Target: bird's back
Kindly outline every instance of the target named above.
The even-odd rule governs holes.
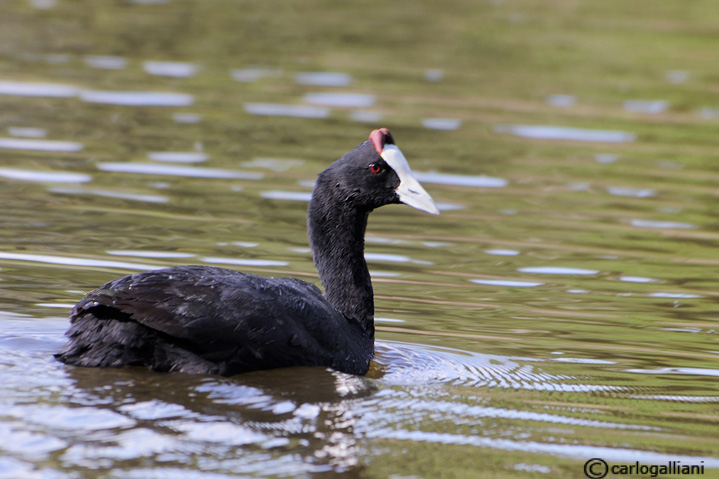
[[[292,366],[325,366],[356,374],[365,374],[373,349],[373,331],[363,331],[359,324],[349,321],[329,304],[317,287],[301,280],[289,278],[267,278],[216,267],[200,266],[183,266],[130,275],[110,282],[90,293],[70,313],[69,343],[57,357],[64,362],[82,366],[117,367],[127,365],[143,365],[156,370],[230,375],[253,370]]]

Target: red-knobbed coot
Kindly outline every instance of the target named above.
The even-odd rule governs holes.
[[[323,366],[354,374],[366,374],[374,349],[374,310],[372,285],[364,256],[364,238],[369,212],[381,206],[400,202],[433,214],[439,213],[432,199],[413,176],[405,157],[395,144],[389,131],[385,128],[372,131],[368,140],[346,154],[319,175],[308,209],[308,228],[310,244],[325,294],[312,284],[294,278],[268,278],[211,266],[181,266],[135,274],[114,280],[91,292],[70,313],[69,343],[55,357],[68,364],[91,367],[118,367],[126,365],[140,365],[159,371],[230,375],[255,370],[294,366]]]

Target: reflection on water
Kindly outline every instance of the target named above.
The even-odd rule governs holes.
[[[374,95],[361,94],[357,93],[344,93],[330,92],[328,93],[309,93],[304,96],[304,101],[311,104],[315,105],[335,107],[356,108],[365,108],[373,105],[376,99]]]
[[[547,103],[555,107],[562,108],[568,108],[574,106],[576,102],[576,98],[572,95],[560,94],[549,95],[546,99]]]
[[[273,190],[269,191],[264,191],[260,193],[263,198],[277,200],[298,201],[305,202],[309,202],[311,198],[311,192],[298,192],[284,191]]]
[[[16,137],[37,138],[42,138],[47,136],[47,130],[41,128],[23,127],[8,127],[7,132],[11,135]]]
[[[80,10],[66,1],[0,2],[0,108],[0,205],[0,478],[52,478],[405,477],[581,477],[583,463],[593,456],[617,463],[704,463],[707,478],[716,473],[717,378],[716,273],[716,87],[710,61],[716,47],[687,16],[669,14],[666,9],[634,10],[630,1],[604,8],[590,2],[562,12],[563,28],[555,30],[559,2],[460,2],[454,10],[430,2],[340,3],[285,10],[265,1],[237,7],[223,0],[190,3],[153,0],[95,3]],[[375,292],[377,353],[367,378],[313,368],[264,371],[228,378],[154,373],[143,369],[89,370],[64,366],[51,356],[63,346],[68,312],[85,292],[124,274],[183,264],[208,264],[266,275],[299,277],[319,285],[304,231],[307,204],[317,173],[380,126],[388,126],[443,214],[432,218],[400,205],[384,208],[370,216],[366,250]],[[653,41],[656,26],[693,35],[691,56],[681,35]],[[595,31],[610,32],[598,56]],[[633,18],[632,29],[616,28],[626,18]],[[595,23],[587,35],[585,18]]]
[[[331,86],[338,87],[349,86],[352,82],[352,76],[346,73],[332,72],[304,72],[302,73],[297,73],[294,78],[296,83],[304,85],[321,86]]]
[[[657,282],[657,280],[650,278],[634,276],[623,276],[618,279],[621,281],[627,282],[642,283],[650,283]]]
[[[612,195],[619,196],[630,196],[638,198],[645,198],[655,196],[656,194],[653,190],[649,189],[634,188],[618,187],[607,187],[607,192]]]
[[[281,116],[301,118],[323,119],[328,117],[331,111],[327,108],[316,107],[297,105],[277,104],[261,103],[245,103],[244,107],[246,112],[253,115],[270,116]]]
[[[520,254],[520,252],[516,250],[506,249],[488,249],[484,251],[484,252],[491,255],[504,256],[515,256]]]
[[[522,281],[510,280],[498,280],[476,279],[472,279],[471,282],[478,284],[497,286],[520,287],[534,287],[543,285],[545,283],[537,282]]]
[[[84,57],[85,63],[89,66],[95,68],[113,70],[120,70],[126,67],[128,62],[126,58],[109,56],[88,56]]]
[[[143,65],[145,71],[149,74],[159,76],[163,76],[179,78],[185,78],[190,77],[196,74],[198,70],[197,66],[192,64],[180,62],[169,62],[147,61]]]
[[[566,127],[555,126],[523,125],[497,125],[494,130],[500,133],[508,133],[519,137],[536,139],[553,140],[563,140],[593,142],[614,143],[620,143],[633,142],[637,136],[633,133],[621,131],[605,130],[594,130]]]
[[[74,97],[78,95],[79,91],[77,87],[66,85],[47,83],[33,83],[4,81],[0,81],[0,95],[38,97],[52,97],[57,98],[70,97]]]
[[[198,114],[192,113],[174,113],[173,118],[175,122],[183,124],[195,124],[201,122],[202,116]]]
[[[114,198],[126,200],[153,203],[169,203],[169,198],[165,196],[116,191],[102,190],[86,188],[76,188],[52,187],[47,190],[52,193],[75,195],[90,195],[109,198]],[[38,180],[35,181],[50,181],[57,182],[57,179],[49,180]],[[69,182],[78,182],[76,181],[66,181]],[[2,176],[1,171],[0,176]]]
[[[109,250],[105,253],[115,256],[128,256],[148,258],[190,258],[196,256],[189,253],[166,251],[142,251],[120,250]]]
[[[102,91],[84,90],[80,92],[80,97],[84,102],[114,105],[133,106],[162,106],[171,107],[188,106],[194,104],[194,97],[188,94],[169,92]]]
[[[344,471],[364,463],[371,442],[389,447],[390,443],[470,446],[489,451],[513,451],[564,458],[598,457],[617,462],[641,461],[652,465],[678,459],[688,464],[703,461],[706,468],[719,467],[719,460],[713,457],[644,451],[626,443],[620,448],[596,444],[556,443],[539,431],[549,427],[552,435],[575,437],[610,434],[631,438],[643,434],[663,434],[667,426],[656,424],[648,425],[611,417],[593,404],[593,395],[604,394],[608,397],[633,397],[639,392],[628,387],[594,384],[570,376],[543,372],[541,364],[528,360],[389,341],[377,343],[377,360],[368,379],[316,368],[294,368],[223,378],[154,373],[135,368],[99,371],[63,366],[46,358],[60,341],[59,320],[44,320],[44,327],[31,326],[24,334],[28,322],[5,318],[0,344],[3,351],[3,400],[3,451],[12,454],[13,461],[2,466],[12,471],[31,470],[33,461],[52,465],[59,477],[71,477],[72,471],[110,471],[114,465],[140,460],[140,464],[126,470],[128,477],[159,477],[177,470],[180,464],[203,462],[203,473],[294,475],[307,472]],[[558,395],[556,403],[514,400],[502,391],[524,391],[534,396],[543,390]],[[46,403],[16,401],[18,394],[46,397]],[[644,400],[665,401],[664,394],[642,395]],[[521,437],[510,432],[516,428],[538,431]],[[570,398],[584,405],[582,409],[565,407]],[[27,381],[24,376],[39,367],[43,372]],[[22,337],[34,337],[34,345],[16,343]],[[708,398],[685,396],[683,401],[703,402]],[[149,461],[158,463],[149,470],[142,465]],[[453,385],[450,392],[438,385]],[[466,402],[481,390],[486,393]],[[295,454],[284,454],[289,447]]]
[[[415,177],[422,183],[428,183],[449,185],[458,186],[479,187],[488,188],[499,188],[504,187],[508,184],[507,180],[500,178],[496,178],[485,176],[474,176],[455,174],[450,174],[434,172],[414,172]]]
[[[212,257],[203,257],[199,259],[203,262],[214,264],[236,265],[241,266],[286,266],[290,263],[284,261],[280,261],[263,259],[242,259],[234,258]]]
[[[257,180],[262,179],[264,175],[260,173],[239,171],[233,171],[221,169],[194,167],[189,166],[167,165],[162,165],[147,163],[118,163],[111,162],[97,164],[97,168],[103,171],[112,172],[131,173],[155,175],[178,176],[182,176],[196,178],[217,178],[234,179]]]
[[[458,129],[461,125],[461,120],[456,119],[442,118],[425,118],[421,120],[422,124],[425,128],[437,130],[454,130]]]
[[[15,180],[54,183],[85,183],[91,181],[92,177],[90,175],[79,173],[42,171],[32,170],[26,170],[10,168],[0,168],[0,177]]]
[[[624,109],[629,112],[636,113],[657,114],[665,112],[669,106],[668,102],[661,100],[626,100],[624,103]]]
[[[77,142],[31,139],[9,138],[0,138],[0,148],[10,149],[43,151],[66,152],[75,152],[83,149],[83,144]]]
[[[236,81],[243,82],[255,82],[263,78],[280,76],[282,72],[276,69],[268,67],[252,67],[244,69],[231,69],[231,75]]]
[[[518,271],[526,273],[543,274],[570,275],[593,275],[598,273],[600,271],[580,268],[563,267],[545,266],[541,266],[539,267],[529,267],[519,268]]]
[[[200,152],[149,152],[147,155],[149,159],[156,161],[166,162],[189,163],[199,163],[207,161],[209,157],[208,155]]]
[[[47,264],[93,267],[112,268],[131,270],[147,270],[159,268],[157,265],[149,265],[123,262],[83,258],[65,257],[50,255],[32,254],[5,252],[0,252],[0,259],[15,261],[31,262]]]
[[[376,124],[380,123],[383,117],[382,113],[373,111],[361,110],[355,110],[350,112],[350,118],[354,121],[364,123],[372,123]]]
[[[636,219],[632,219],[631,224],[638,227],[645,228],[672,229],[692,229],[696,227],[696,226],[690,223],[670,221],[660,221],[650,220]]]

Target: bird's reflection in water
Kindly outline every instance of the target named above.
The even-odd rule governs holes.
[[[69,394],[75,404],[111,410],[135,421],[134,429],[148,429],[154,445],[145,447],[136,443],[136,434],[125,435],[119,430],[106,430],[106,434],[95,435],[91,441],[95,446],[96,467],[117,457],[103,457],[103,451],[111,456],[136,454],[139,458],[161,460],[165,463],[203,463],[211,470],[241,473],[264,473],[303,472],[316,477],[342,472],[350,477],[362,470],[363,447],[361,437],[352,430],[363,408],[359,405],[378,389],[374,380],[321,368],[299,367],[256,372],[229,377],[155,373],[144,369],[131,367],[118,369],[67,368],[76,385]],[[156,449],[159,441],[166,444],[160,450]]]

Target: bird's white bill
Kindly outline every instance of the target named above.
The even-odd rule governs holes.
[[[388,144],[384,146],[381,156],[389,166],[393,169],[400,179],[400,185],[395,189],[401,202],[418,209],[434,215],[439,215],[439,211],[432,198],[424,189],[412,174],[410,167],[405,157],[399,148],[393,144]]]

